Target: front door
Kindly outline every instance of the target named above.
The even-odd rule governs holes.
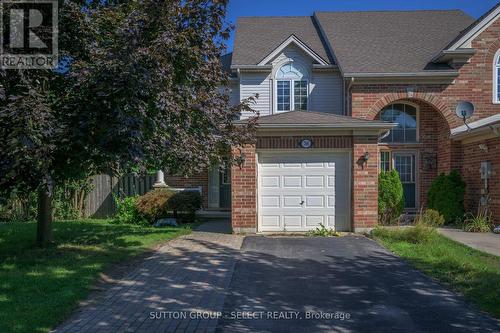
[[[406,209],[416,209],[416,153],[393,153],[393,163],[394,169],[398,172],[403,186],[404,198],[404,205]]]

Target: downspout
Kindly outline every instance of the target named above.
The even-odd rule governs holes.
[[[350,95],[351,89],[355,79],[353,78],[355,77],[351,77],[348,83],[347,88],[345,95],[346,102],[345,103],[345,109],[346,109],[344,113],[346,115],[352,116],[352,113],[350,109],[351,107],[351,100]]]

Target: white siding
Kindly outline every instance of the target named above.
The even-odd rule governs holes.
[[[338,114],[342,114],[342,80],[340,74],[336,73],[321,73],[317,72],[313,74],[310,87],[309,104],[310,111],[326,112]]]
[[[236,105],[240,103],[240,89],[239,82],[237,81],[231,81],[230,86],[230,92],[229,90],[230,97],[230,105],[232,106]]]
[[[243,100],[256,94],[260,95],[259,96],[255,103],[251,107],[255,110],[259,112],[261,116],[268,115],[270,112],[270,85],[269,74],[265,73],[243,73],[242,71],[240,82],[240,99]],[[243,113],[241,117],[243,119],[253,115],[252,113]]]
[[[309,85],[309,110],[314,111],[342,114],[342,80],[339,72],[318,72],[312,71],[312,59],[300,49],[294,45],[290,45],[270,63],[274,66],[271,73],[240,72],[240,88],[234,87],[231,94],[231,101],[236,101],[239,93],[239,101],[259,93],[259,97],[252,108],[260,113],[261,116],[267,115],[273,113],[274,103],[273,98],[274,82],[273,78],[277,69],[283,64],[290,60],[296,61],[305,67],[309,71],[308,75]],[[241,117],[243,119],[253,115],[252,113],[243,113]]]

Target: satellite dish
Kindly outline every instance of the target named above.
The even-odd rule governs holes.
[[[475,109],[474,105],[470,102],[464,101],[460,101],[457,105],[456,110],[456,114],[459,118],[466,119],[470,118],[473,114],[475,110]]]
[[[475,109],[474,105],[470,102],[466,101],[459,101],[456,107],[456,113],[457,117],[463,119],[464,123],[468,129],[469,130],[471,129],[470,128],[466,122],[466,120],[470,118],[473,114],[475,110]]]

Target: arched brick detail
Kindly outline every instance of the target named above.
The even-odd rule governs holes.
[[[383,97],[373,104],[368,113],[366,118],[373,120],[384,107],[388,105],[397,101],[408,101],[417,100],[422,101],[429,104],[438,111],[441,115],[446,121],[449,127],[455,122],[456,115],[450,109],[445,102],[435,95],[431,93],[416,91],[411,94],[405,91],[398,92],[394,92],[388,93]]]

